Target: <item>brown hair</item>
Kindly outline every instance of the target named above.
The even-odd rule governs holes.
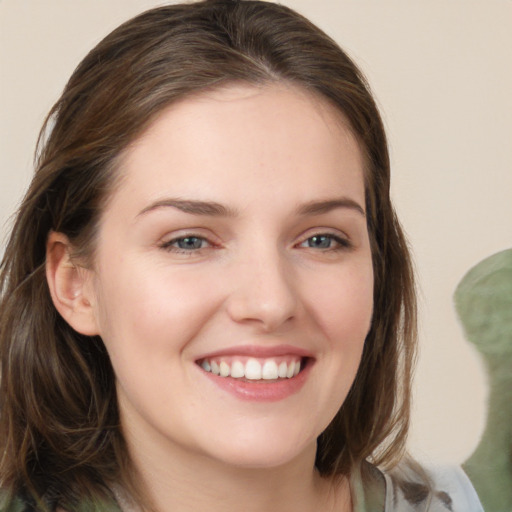
[[[45,246],[49,231],[63,232],[82,253],[92,255],[98,218],[115,184],[117,160],[125,148],[144,130],[164,107],[188,95],[235,81],[259,84],[286,81],[324,98],[347,118],[365,157],[366,205],[375,277],[373,322],[365,343],[361,365],[349,395],[331,424],[319,437],[316,464],[322,475],[348,474],[368,457],[376,463],[390,464],[401,456],[409,419],[410,379],[415,343],[415,299],[411,266],[406,244],[389,198],[389,160],[384,127],[368,86],[358,68],[332,40],[310,22],[284,6],[258,1],[211,0],[185,5],[173,5],[150,10],[120,26],[96,46],[79,65],[47,119],[41,133],[36,173],[20,208],[1,266],[0,343],[2,371],[0,406],[1,481],[4,489],[33,496],[40,506],[72,508],[84,497],[108,495],[111,482],[126,482],[131,469],[119,424],[113,371],[101,338],[79,335],[54,310],[45,277]]]

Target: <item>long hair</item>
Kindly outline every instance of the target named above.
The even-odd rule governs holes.
[[[165,107],[183,98],[233,82],[253,84],[288,83],[325,99],[344,116],[356,137],[365,160],[366,205],[375,279],[373,318],[356,379],[341,409],[319,438],[316,465],[322,475],[348,474],[368,458],[378,464],[391,464],[402,454],[409,421],[410,381],[415,345],[415,298],[411,264],[404,238],[389,198],[390,170],[386,136],[379,113],[363,75],[336,43],[305,18],[284,6],[258,1],[207,0],[196,3],[161,7],[146,12],[120,26],[104,39],[80,63],[47,118],[40,135],[35,175],[21,205],[1,264],[0,343],[1,368],[0,423],[0,484],[10,492],[30,495],[42,508],[73,508],[82,498],[108,496],[111,482],[129,482],[130,464],[119,423],[113,370],[101,338],[79,335],[60,317],[53,306],[45,276],[45,244],[50,230],[64,233],[84,257],[93,257],[99,216],[116,186],[120,156]]]

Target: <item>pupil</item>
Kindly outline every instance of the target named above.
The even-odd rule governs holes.
[[[202,243],[201,239],[200,239],[196,237],[187,237],[178,241],[178,246],[183,249],[197,249],[201,248]]]
[[[312,236],[310,240],[310,247],[321,248],[329,248],[330,246],[330,238],[326,236]]]

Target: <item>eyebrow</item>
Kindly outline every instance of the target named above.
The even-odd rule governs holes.
[[[298,212],[301,215],[319,215],[327,213],[338,208],[345,208],[354,210],[364,217],[366,217],[365,211],[360,204],[349,198],[343,197],[341,198],[336,198],[318,201],[312,201],[300,206]]]
[[[222,204],[212,201],[189,200],[174,198],[167,198],[156,201],[145,208],[136,216],[139,217],[158,209],[168,207],[175,208],[185,213],[200,216],[227,217],[237,217],[238,211]],[[342,197],[305,203],[298,208],[297,213],[302,216],[313,215],[319,215],[327,213],[335,209],[342,208],[350,209],[356,211],[364,217],[366,216],[364,209],[355,201],[349,198]]]
[[[137,216],[138,217],[155,210],[165,207],[170,207],[175,208],[185,213],[196,215],[223,217],[233,217],[237,215],[236,211],[219,203],[210,201],[187,200],[175,198],[166,198],[155,202],[143,209]]]

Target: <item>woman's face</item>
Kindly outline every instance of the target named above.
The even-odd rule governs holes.
[[[98,331],[107,347],[115,372],[123,428],[131,449],[159,458],[172,454],[199,455],[238,466],[269,467],[289,462],[306,453],[314,454],[316,439],[340,408],[355,377],[372,314],[373,274],[365,211],[362,156],[355,140],[339,115],[321,100],[295,88],[277,85],[264,87],[232,86],[191,98],[169,107],[125,153],[121,166],[122,180],[102,216],[92,281],[91,301]]]

